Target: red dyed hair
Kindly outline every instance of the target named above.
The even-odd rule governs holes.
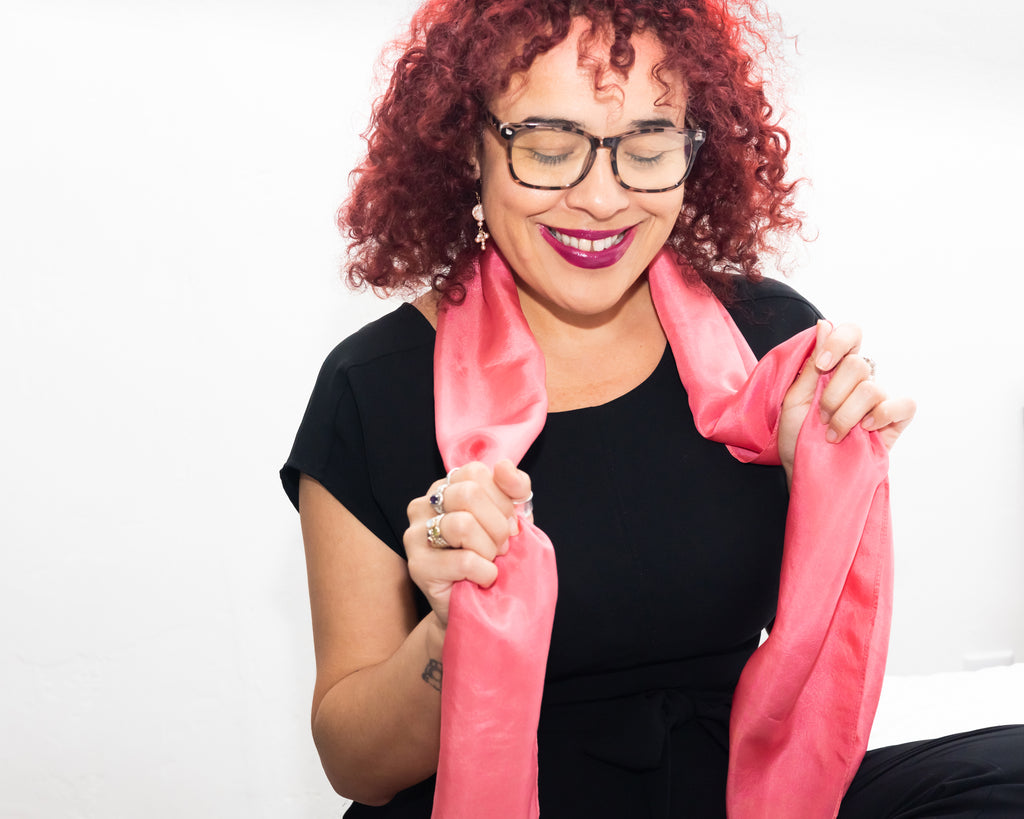
[[[368,154],[353,173],[353,193],[339,213],[339,224],[350,240],[349,284],[390,292],[428,284],[455,302],[463,295],[459,282],[471,273],[476,225],[469,215],[478,189],[473,160],[484,127],[486,104],[506,89],[513,75],[529,68],[535,58],[566,39],[573,16],[587,17],[599,31],[610,33],[608,68],[624,75],[635,62],[630,38],[641,31],[655,34],[667,53],[654,72],[684,78],[688,95],[687,117],[709,133],[686,184],[684,204],[668,241],[710,285],[725,296],[730,271],[759,279],[759,255],[772,248],[771,236],[798,230],[801,221],[793,206],[794,183],[785,181],[788,134],[775,122],[753,52],[760,51],[767,58],[768,40],[761,31],[768,21],[754,0],[430,0],[414,16],[408,41],[397,44],[401,52],[388,88],[376,104],[367,136]]]

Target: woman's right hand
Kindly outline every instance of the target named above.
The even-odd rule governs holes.
[[[447,627],[451,588],[456,581],[469,580],[485,588],[493,584],[499,572],[494,559],[508,551],[510,535],[517,533],[514,501],[526,498],[531,492],[530,478],[510,461],[502,459],[492,469],[477,461],[458,468],[448,478],[435,481],[424,496],[412,500],[407,509],[409,525],[403,537],[410,576],[425,595],[443,628]],[[440,522],[440,532],[450,548],[441,548],[430,543],[428,537],[428,522],[438,515],[428,497],[447,482],[443,497],[444,515]]]

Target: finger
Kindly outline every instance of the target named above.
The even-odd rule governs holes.
[[[861,383],[876,383],[870,380],[871,372],[869,363],[863,358],[855,354],[851,354],[844,357],[842,361],[834,368],[831,378],[823,391],[819,405],[822,423],[828,423],[832,416]],[[885,398],[884,391],[876,387],[878,395],[876,403]]]
[[[469,512],[455,512],[442,514],[435,523],[436,516],[420,523],[412,523],[406,530],[403,537],[407,558],[411,561],[439,561],[437,554],[459,551],[471,552],[486,561],[492,562],[498,552],[498,547]],[[434,524],[447,547],[431,541],[428,529]]]
[[[508,520],[499,516],[497,523],[498,531],[493,534],[484,528],[474,513],[465,511],[455,511],[444,514],[438,525],[442,535],[451,547],[475,552],[490,561],[499,553],[499,547],[508,539],[509,531]]]
[[[832,414],[828,423],[829,427],[826,433],[826,440],[835,443],[843,440],[852,428],[860,423],[884,401],[884,392],[872,381],[864,380],[859,382]]]
[[[532,482],[528,474],[519,469],[508,459],[497,462],[494,472],[496,485],[513,501],[514,507],[513,515],[510,521],[512,526],[513,534],[518,534],[519,527],[516,515],[522,515],[529,521],[533,520]]]
[[[478,462],[472,462],[454,470],[450,477],[451,485],[467,482],[475,482],[485,491],[492,502],[502,513],[506,518],[513,513],[511,499],[495,483],[493,471],[485,464]]]
[[[526,497],[532,491],[532,484],[529,475],[516,467],[510,460],[504,459],[495,464],[494,473],[495,484],[501,491],[514,501]]]
[[[847,354],[858,352],[862,338],[862,332],[859,326],[847,322],[836,326],[824,341],[820,350],[816,349],[814,359],[815,365],[820,372],[827,372],[834,368]]]
[[[916,413],[916,403],[913,399],[905,397],[884,400],[861,422],[861,426],[870,431],[879,430],[894,425],[900,425],[900,432],[912,421]]]
[[[882,441],[887,450],[891,449],[907,427],[911,422],[913,418],[908,418],[888,425],[878,430],[877,433]]]
[[[801,404],[809,404],[813,398],[819,376],[819,372],[813,364],[819,352],[823,351],[825,342],[832,330],[831,324],[826,320],[817,321],[815,347],[807,361],[805,362],[787,393],[784,402],[784,408]]]
[[[461,550],[443,550],[426,547],[421,549],[414,549],[408,553],[408,566],[410,575],[416,584],[430,597],[437,598],[443,596],[450,588],[451,584],[464,580],[468,580],[484,587],[492,585],[498,574],[498,568],[494,562],[487,560],[473,551]]]
[[[491,493],[475,481],[465,481],[449,486],[444,495],[444,509],[462,526],[460,515],[469,515],[477,525],[472,532],[474,536],[478,530],[486,535],[496,547],[503,544],[510,536],[509,516],[495,504]],[[506,497],[504,507],[512,504]]]

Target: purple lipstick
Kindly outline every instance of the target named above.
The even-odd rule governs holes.
[[[611,266],[621,259],[630,245],[635,235],[635,226],[622,230],[575,230],[557,229],[541,225],[540,230],[543,237],[566,261],[576,266],[587,269],[597,269]]]

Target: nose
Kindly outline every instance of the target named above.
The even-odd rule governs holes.
[[[607,220],[628,207],[630,203],[629,192],[620,185],[616,179],[611,166],[611,151],[606,148],[599,148],[595,157],[593,165],[583,180],[566,192],[566,203],[572,208],[585,211],[594,219],[600,221]]]

